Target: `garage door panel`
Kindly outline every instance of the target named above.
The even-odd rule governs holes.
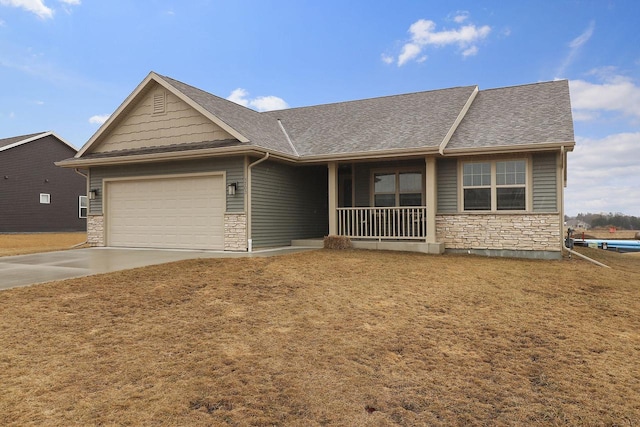
[[[109,246],[209,249],[223,249],[224,245],[223,235],[224,231],[225,190],[222,176],[199,176],[197,177],[186,177],[117,181],[107,183],[107,223],[108,229],[107,240]]]

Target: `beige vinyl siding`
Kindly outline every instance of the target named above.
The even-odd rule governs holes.
[[[438,159],[436,163],[437,173],[437,212],[457,212],[458,208],[457,203],[458,199],[457,170],[458,161],[454,159]]]
[[[96,153],[127,149],[134,149],[155,146],[165,146],[175,144],[234,139],[231,135],[174,95],[157,84],[147,92],[145,96],[126,113],[118,125],[107,135],[99,146],[91,151]],[[164,112],[158,113],[153,111],[162,111],[159,104],[165,101]]]
[[[99,189],[99,196],[95,199],[89,201],[89,214],[101,214],[103,210],[103,179],[108,178],[118,178],[168,175],[213,172],[226,172],[227,183],[238,182],[238,189],[234,196],[226,195],[227,212],[244,212],[245,185],[244,180],[244,157],[234,157],[232,158],[215,158],[180,162],[160,163],[153,163],[92,168],[90,172],[90,189]]]
[[[533,212],[558,212],[557,193],[557,153],[541,153],[533,155],[532,159],[533,167]]]
[[[295,239],[324,237],[328,232],[328,178],[326,166],[313,166],[299,167],[268,161],[256,165],[252,170],[251,187],[251,223],[252,243],[254,247],[266,247],[288,245]]]

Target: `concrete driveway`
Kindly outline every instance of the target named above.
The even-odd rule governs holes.
[[[110,272],[188,259],[203,258],[257,257],[278,255],[310,249],[309,248],[284,248],[245,253],[178,250],[101,248],[88,248],[6,257],[0,257],[0,290],[9,288]]]

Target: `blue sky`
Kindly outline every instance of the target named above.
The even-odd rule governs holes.
[[[637,0],[437,1],[285,1],[149,0],[145,1],[35,0],[0,0],[0,138],[52,130],[79,149],[151,70],[259,110],[294,107],[474,84],[483,89],[567,78],[570,82],[577,147],[569,156],[569,183],[565,196],[565,212],[571,216],[580,212],[619,212],[640,217],[640,4]]]

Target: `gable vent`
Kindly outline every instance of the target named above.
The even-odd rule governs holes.
[[[154,93],[153,98],[153,114],[162,114],[166,113],[166,93],[165,91],[162,91]]]

